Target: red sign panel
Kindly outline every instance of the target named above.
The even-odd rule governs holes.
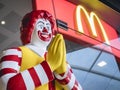
[[[57,19],[61,20],[66,23],[67,23],[68,30],[65,30],[56,26],[55,25],[55,30],[59,32],[60,33],[62,33],[65,38],[78,43],[83,44],[83,43],[86,44],[94,45],[94,47],[101,49],[103,49],[108,52],[113,54],[118,57],[120,57],[120,41],[118,40],[118,36],[115,29],[113,28],[108,24],[102,20],[99,19],[99,18],[93,11],[89,12],[88,13],[86,9],[80,5],[81,6],[76,6],[76,5],[71,3],[66,0],[47,0],[47,3],[46,0],[33,0],[34,3],[33,4],[34,9],[42,9],[47,10],[51,13],[52,13],[56,21],[56,19]]]

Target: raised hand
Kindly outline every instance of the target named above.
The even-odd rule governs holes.
[[[66,53],[65,44],[63,38],[64,37],[60,34],[57,34],[54,38],[50,44],[50,46],[48,48],[47,60],[53,72],[54,71],[58,73],[62,73],[66,71]]]

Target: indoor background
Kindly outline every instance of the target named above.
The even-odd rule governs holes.
[[[65,40],[66,44],[67,52],[67,61],[69,62],[73,69],[73,71],[78,81],[79,81],[83,88],[83,90],[120,90],[120,73],[115,59],[114,55],[108,53],[103,51],[104,50],[98,50],[92,47],[89,47],[78,44],[67,40]],[[22,18],[26,13],[31,11],[32,9],[32,1],[30,0],[0,0],[0,48],[1,46],[0,51],[1,52],[5,49],[21,45],[20,39],[19,36],[20,36],[19,31],[20,22]],[[119,29],[118,22],[111,22],[111,23],[118,32],[119,35]],[[120,16],[119,11],[117,11],[118,15],[116,16]],[[118,17],[117,17],[119,21],[120,18]],[[67,1],[71,1],[73,0],[69,0]],[[80,0],[82,1],[84,0]],[[111,18],[113,18],[112,16]],[[110,18],[109,20],[111,20]]]

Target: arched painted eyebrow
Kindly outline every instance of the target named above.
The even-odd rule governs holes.
[[[50,25],[50,23],[45,24],[48,25]]]
[[[44,22],[40,21],[39,20],[38,25],[40,23],[44,24]],[[50,23],[45,24],[48,25],[50,25]]]
[[[41,21],[37,22],[40,23],[44,24],[45,23]]]

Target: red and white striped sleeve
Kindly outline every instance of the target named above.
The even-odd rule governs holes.
[[[59,74],[55,73],[55,77],[58,82],[62,85],[65,90],[83,90],[81,86],[77,80],[76,79],[69,64],[67,66],[67,71],[63,74]]]
[[[0,61],[0,77],[2,85],[3,90],[34,90],[35,88],[36,87],[44,84],[49,82],[50,81],[54,79],[54,75],[53,75],[51,70],[47,62],[45,61],[44,61],[41,63],[37,65],[22,72],[20,72],[20,68],[22,55],[20,48],[11,48],[13,49],[9,49],[5,51],[3,51],[3,54]]]

